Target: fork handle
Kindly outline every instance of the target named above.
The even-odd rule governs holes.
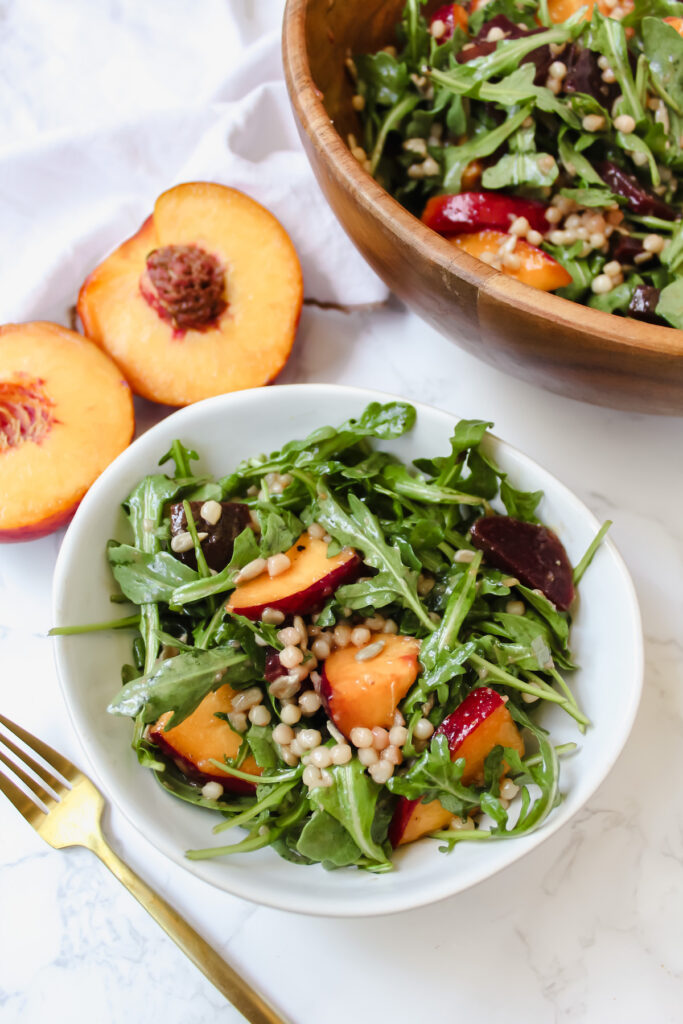
[[[171,906],[156,893],[119,858],[101,837],[97,836],[89,847],[157,922],[186,955],[213,984],[251,1024],[288,1024],[285,1020],[230,966],[218,954]]]

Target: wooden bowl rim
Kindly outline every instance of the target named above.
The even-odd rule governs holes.
[[[395,236],[397,244],[412,247],[416,240],[443,272],[477,288],[480,295],[531,314],[544,316],[551,326],[562,326],[590,337],[598,336],[616,346],[671,356],[683,356],[683,331],[676,328],[649,324],[607,313],[532,287],[487,265],[452,245],[398,203],[356,160],[334,126],[323,104],[321,94],[312,77],[306,46],[306,17],[309,0],[287,0],[283,20],[283,67],[290,99],[300,124],[327,167],[345,186],[364,210],[384,223],[385,228]]]

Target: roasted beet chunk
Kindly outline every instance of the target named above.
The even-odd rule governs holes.
[[[628,308],[628,313],[632,318],[653,324],[666,325],[666,321],[655,312],[659,300],[660,290],[654,286],[642,284],[636,287]]]
[[[591,96],[599,102],[605,108],[609,109],[619,92],[619,86],[615,83],[605,83],[602,78],[602,71],[598,63],[600,55],[577,44],[572,44],[562,57],[568,68],[563,84],[564,91],[568,93],[583,93]]]
[[[546,597],[562,610],[566,610],[574,598],[573,571],[564,547],[558,537],[546,527],[521,521],[507,516],[480,517],[471,528],[472,543],[483,552],[488,563],[513,575],[528,587],[541,590]]]
[[[220,502],[221,514],[217,521],[213,524],[202,518],[201,511],[204,503],[200,501],[190,501],[190,507],[198,533],[206,532],[208,536],[202,542],[202,547],[208,566],[218,572],[229,563],[232,556],[234,541],[244,528],[250,524],[250,514],[247,506],[237,502]],[[182,502],[171,505],[171,534],[174,536],[187,530],[187,522]],[[196,557],[193,549],[179,553],[175,556],[196,570]]]
[[[637,178],[629,174],[610,161],[603,161],[597,165],[597,171],[613,192],[627,199],[628,206],[631,211],[642,216],[652,216],[668,220],[674,220],[676,216],[675,210],[641,185]]]
[[[631,236],[619,234],[615,232],[611,235],[609,245],[611,258],[623,264],[632,264],[636,255],[638,255],[644,251],[641,240]]]

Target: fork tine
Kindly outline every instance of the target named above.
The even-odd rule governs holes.
[[[45,812],[9,779],[0,770],[0,791],[13,803],[16,808],[27,820],[33,824],[37,813],[43,816]]]
[[[64,793],[67,788],[61,780],[57,776],[52,774],[30,757],[28,753],[22,750],[0,731],[0,743],[16,757],[19,762],[19,766],[26,766],[39,777],[41,781],[58,794]]]
[[[67,780],[72,781],[80,774],[78,769],[69,761],[48,745],[38,739],[30,733],[0,714],[0,724],[22,741],[47,762],[51,767],[62,775]]]
[[[17,764],[7,757],[0,750],[0,764],[4,764],[29,790],[32,795],[36,797],[49,807],[55,806],[58,802],[53,795],[48,792],[34,779],[30,776]]]

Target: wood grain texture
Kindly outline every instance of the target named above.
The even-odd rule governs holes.
[[[508,373],[555,392],[587,402],[635,411],[674,415],[683,413],[683,331],[643,323],[594,310],[530,287],[491,268],[451,245],[397,203],[355,160],[345,142],[350,131],[360,137],[360,125],[350,102],[354,90],[344,64],[348,54],[371,52],[395,42],[394,31],[404,0],[288,0],[284,17],[283,56],[286,81],[303,144],[321,188],[349,237],[388,286],[426,321],[474,355]]]

